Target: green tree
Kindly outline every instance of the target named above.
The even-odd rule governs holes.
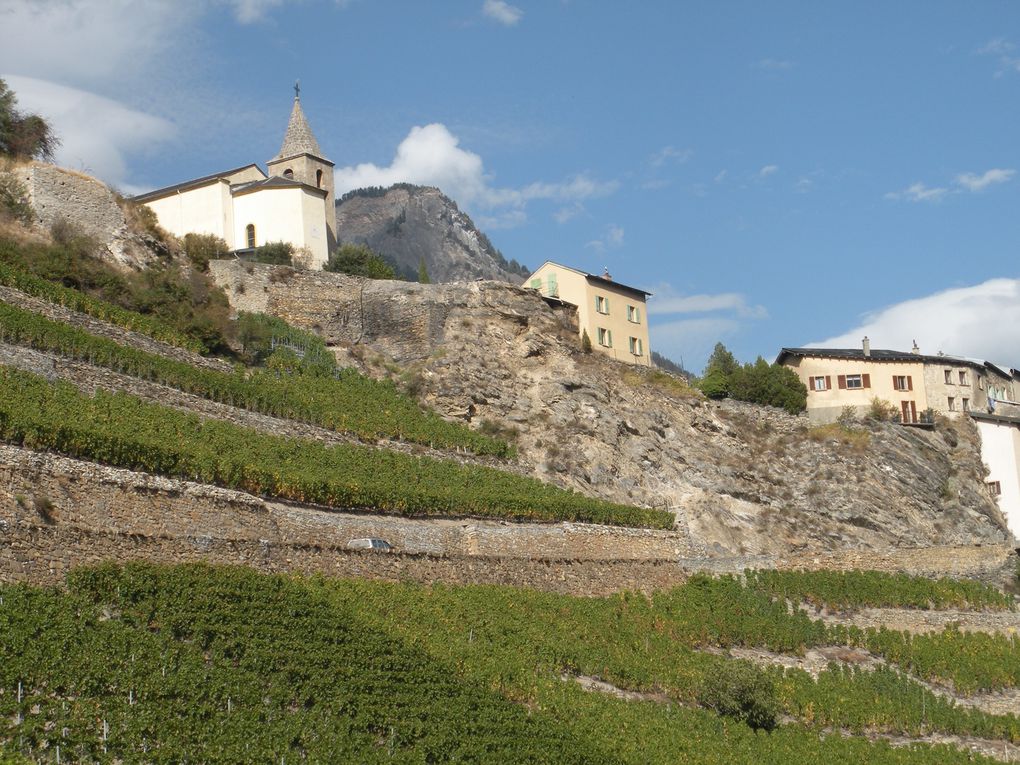
[[[33,114],[23,115],[16,107],[17,99],[13,91],[9,89],[5,81],[0,78],[0,155],[20,159],[36,159],[51,160],[59,142],[48,123],[41,117]]]
[[[395,279],[396,275],[394,269],[385,260],[366,245],[360,244],[344,243],[332,254],[324,267],[325,271],[347,274],[375,279]]]
[[[184,251],[190,261],[198,270],[203,272],[207,271],[210,260],[225,258],[229,253],[230,249],[226,242],[221,238],[211,234],[187,233],[183,240]]]
[[[418,273],[418,282],[424,284],[430,284],[431,281],[427,271],[426,263],[424,255],[422,255],[419,260]]]
[[[706,378],[712,371],[718,371],[727,377],[731,376],[741,367],[731,352],[725,347],[723,343],[719,342],[715,346],[713,352],[709,358],[703,374]]]

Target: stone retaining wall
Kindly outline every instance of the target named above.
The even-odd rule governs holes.
[[[433,582],[507,584],[582,595],[599,595],[622,590],[652,591],[678,585],[693,572],[740,573],[746,568],[871,569],[927,575],[970,576],[996,581],[1015,564],[1015,552],[1005,547],[957,547],[806,553],[778,558],[769,556],[718,558],[695,557],[680,533],[576,524],[514,524],[466,519],[425,520],[336,512],[309,506],[269,501],[240,492],[118,469],[0,444],[0,580],[57,584],[71,567],[106,561],[144,560],[162,563],[201,561],[246,565],[262,570]],[[346,550],[350,538],[377,536],[394,543],[395,552],[383,554]]]

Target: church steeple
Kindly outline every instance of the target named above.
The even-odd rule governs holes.
[[[336,243],[336,225],[333,163],[324,156],[301,108],[299,83],[295,83],[295,92],[292,110],[282,145],[278,154],[267,163],[269,175],[285,178],[323,191],[328,250],[331,253]]]
[[[305,153],[324,158],[320,148],[301,107],[300,96],[300,86],[297,81],[294,87],[295,95],[291,114],[281,149],[273,161]]]

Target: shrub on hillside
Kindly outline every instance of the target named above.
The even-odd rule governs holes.
[[[253,258],[255,262],[266,264],[292,266],[294,249],[293,245],[287,242],[280,241],[278,242],[270,242],[255,248]]]
[[[391,280],[396,278],[396,273],[393,267],[366,245],[346,243],[342,245],[332,254],[324,268],[327,272],[342,273],[374,279],[386,279]]]
[[[15,220],[28,225],[33,219],[33,211],[28,199],[28,193],[26,187],[19,181],[17,177],[6,168],[4,164],[0,164],[0,219],[5,218]]]
[[[756,730],[771,731],[777,726],[782,709],[773,679],[764,671],[747,662],[734,661],[717,664],[706,673],[699,697],[701,703],[721,715],[739,720]]]
[[[770,364],[760,357],[754,363],[741,366],[722,343],[717,343],[697,387],[708,397],[715,399],[731,397],[737,400],[782,408],[793,415],[806,410],[807,390],[794,371],[781,365]]]
[[[183,245],[185,254],[191,263],[200,271],[204,272],[208,270],[210,260],[225,258],[229,253],[230,249],[226,242],[221,238],[211,234],[188,233],[184,236]]]

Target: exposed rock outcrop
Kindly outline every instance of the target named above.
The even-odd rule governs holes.
[[[399,184],[387,189],[369,189],[352,192],[336,202],[338,242],[366,244],[396,266],[398,275],[411,279],[417,279],[420,262],[423,258],[432,282],[466,281],[481,278],[520,284],[527,274],[504,259],[466,214],[437,188]]]
[[[385,361],[400,364],[404,381],[428,404],[444,414],[491,427],[516,430],[521,459],[536,477],[606,499],[672,508],[694,538],[715,554],[781,554],[794,550],[999,543],[1009,540],[1003,518],[984,488],[976,431],[964,420],[928,431],[882,423],[863,426],[853,442],[845,443],[829,432],[810,430],[806,417],[737,402],[709,402],[664,373],[629,367],[580,350],[572,315],[554,309],[529,290],[488,282],[453,285],[417,285],[224,262],[215,264],[212,271],[237,308],[266,311],[318,332],[344,357],[377,374],[387,374]]]

